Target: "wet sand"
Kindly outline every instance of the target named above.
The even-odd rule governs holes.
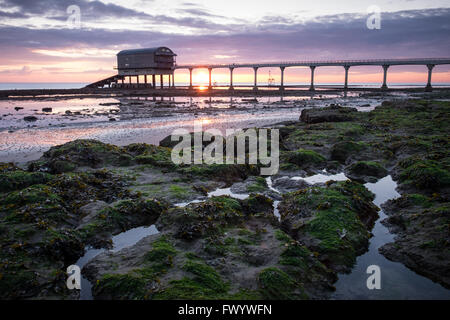
[[[303,108],[326,106],[333,103],[356,108],[362,111],[369,111],[386,99],[410,97],[411,93],[402,91],[382,94],[364,92],[332,93],[317,93],[313,95],[252,97],[189,97],[185,96],[177,97],[99,95],[80,96],[66,95],[61,97],[49,96],[42,96],[38,98],[23,97],[0,100],[0,162],[11,162],[22,163],[37,159],[50,147],[77,139],[92,139],[123,146],[131,143],[140,142],[158,144],[160,140],[171,134],[174,129],[181,128],[192,130],[195,121],[201,121],[204,129],[217,128],[224,134],[226,129],[268,126],[280,122],[297,120]],[[35,117],[32,121],[26,121],[25,117]]]

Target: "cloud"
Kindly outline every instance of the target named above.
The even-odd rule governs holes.
[[[311,21],[287,20],[282,17],[265,17],[259,23],[223,26],[215,24],[203,26],[221,33],[191,34],[176,33],[170,34],[160,31],[122,30],[100,29],[39,29],[11,26],[0,26],[0,43],[3,55],[0,59],[0,65],[15,63],[22,63],[27,59],[45,59],[41,55],[32,52],[48,52],[60,50],[64,53],[74,48],[85,51],[97,48],[114,52],[127,48],[150,47],[164,45],[172,48],[178,55],[178,63],[203,62],[210,62],[212,56],[223,62],[274,61],[280,60],[377,58],[430,57],[446,57],[450,51],[450,9],[440,9],[416,10],[382,14],[381,30],[369,30],[366,26],[366,15],[358,14],[347,14],[317,17]],[[185,25],[195,26],[202,23],[195,18],[174,18],[160,16],[163,21],[181,29]],[[99,56],[92,54],[88,56],[73,56],[72,59],[107,59],[103,54]],[[46,61],[57,61],[65,57],[47,56]],[[116,58],[112,55],[108,61]]]
[[[20,12],[14,11],[16,12],[9,12],[1,10],[0,11],[0,17],[7,18],[12,18],[16,19],[21,18],[27,18],[28,16]]]
[[[210,14],[205,9],[196,8],[180,9],[180,12],[188,15],[178,17],[160,14],[149,14],[141,11],[110,3],[104,3],[100,1],[74,0],[0,0],[0,5],[6,8],[15,10],[22,12],[25,17],[44,17],[49,20],[63,22],[68,19],[67,8],[72,5],[76,5],[80,8],[81,18],[82,22],[89,22],[97,24],[112,18],[128,21],[133,18],[138,25],[172,25],[174,26],[213,30],[225,30],[230,31],[230,23],[226,24],[219,24],[209,19],[223,18],[221,16]],[[11,15],[7,18],[19,18],[19,16]],[[117,24],[121,23],[116,20]]]
[[[76,5],[79,6],[82,12],[83,16],[90,17],[100,16],[103,17],[143,17],[147,16],[145,13],[110,3],[106,4],[100,1],[76,0],[3,0],[0,3],[4,7],[17,9],[21,12],[32,15],[37,15],[46,16],[55,14],[64,15],[68,7],[72,5]]]
[[[27,66],[23,66],[22,68],[18,69],[12,69],[2,70],[1,69],[0,74],[8,74],[23,75],[27,75],[31,73],[33,73],[32,72],[31,68]]]

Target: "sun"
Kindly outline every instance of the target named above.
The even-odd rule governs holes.
[[[194,81],[198,83],[204,84],[208,84],[209,82],[209,77],[208,73],[202,71],[194,75]]]

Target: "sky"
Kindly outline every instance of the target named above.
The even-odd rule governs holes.
[[[450,1],[446,0],[314,0],[183,0],[0,0],[0,82],[92,82],[115,74],[116,53],[122,49],[167,46],[177,53],[177,63],[229,63],[340,59],[450,57]],[[427,76],[426,66],[400,67],[389,68],[388,82],[425,83]],[[350,82],[382,82],[381,67],[356,67],[350,69]],[[316,69],[316,82],[343,82],[344,68],[323,67]],[[308,82],[310,76],[308,68],[288,68],[285,74],[286,82]],[[433,82],[450,82],[450,66],[437,66],[433,72]],[[234,82],[253,82],[253,71],[249,69],[236,69]],[[230,78],[226,70],[213,70],[213,81],[226,82]],[[207,81],[206,70],[196,70],[193,81]],[[368,28],[367,21],[373,21],[376,10],[380,18],[379,28]],[[177,71],[176,81],[187,82],[188,75],[186,71]],[[267,80],[269,69],[259,70],[260,83]],[[271,68],[272,77],[279,81],[279,69]]]

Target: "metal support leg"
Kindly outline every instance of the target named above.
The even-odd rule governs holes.
[[[284,91],[284,73],[285,67],[280,67],[281,73],[280,91]]]
[[[209,84],[208,88],[209,90],[212,89],[212,68],[208,68],[209,76]]]
[[[312,91],[316,90],[315,89],[314,84],[314,74],[316,66],[310,66],[311,72],[311,82],[309,90]]]
[[[344,66],[345,70],[345,80],[344,89],[348,89],[348,74],[350,66]]]
[[[384,90],[388,88],[387,85],[387,73],[389,66],[390,65],[385,65],[381,66],[383,67],[383,82],[382,89]]]
[[[234,68],[229,68],[230,72],[230,85],[229,89],[232,90],[234,90],[233,85],[233,72]]]
[[[191,68],[189,69],[190,75],[190,82],[189,89],[193,89],[192,80],[192,75],[193,69]]]
[[[160,78],[160,87],[162,90],[164,86],[163,83],[163,76],[161,73]]]
[[[429,64],[428,66],[427,64],[428,72],[428,79],[426,89],[426,91],[431,92],[432,90],[431,80],[432,78],[432,71],[435,66],[436,65]]]
[[[252,88],[256,91],[258,90],[257,81],[257,77],[258,67],[254,67],[253,70],[254,68],[254,88]]]

